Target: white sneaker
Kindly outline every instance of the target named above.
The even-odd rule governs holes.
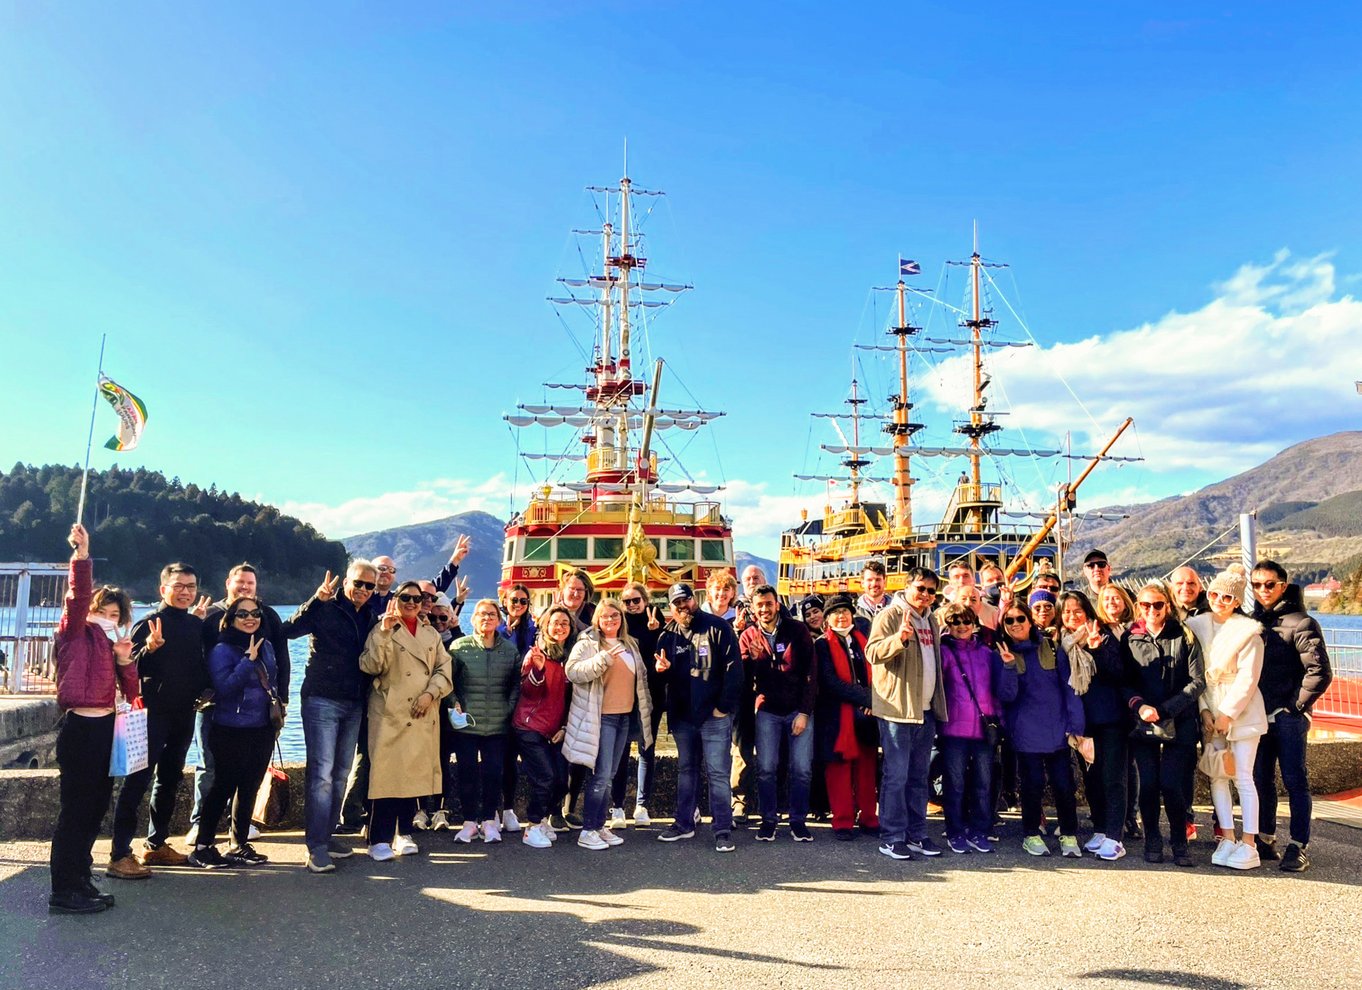
[[[651,825],[651,819],[649,815],[648,810],[644,805],[639,804],[634,807],[633,817],[636,826],[646,827]]]
[[[624,840],[615,834],[610,827],[602,827],[598,832],[599,837],[604,839],[609,846],[618,846],[623,844]]]
[[[546,818],[536,826],[552,843],[558,841],[558,832],[552,826],[549,818]]]
[[[524,829],[522,836],[522,843],[533,848],[537,848],[542,849],[551,847],[553,843],[538,826]]]
[[[583,829],[578,838],[577,844],[581,847],[596,851],[609,849],[609,843],[596,831]]]
[[[1104,833],[1095,833],[1084,845],[1085,850],[1095,854],[1107,839]]]
[[[1228,866],[1230,856],[1234,853],[1236,849],[1240,844],[1231,838],[1222,838],[1219,842],[1211,858],[1212,865],[1219,866]]]
[[[617,828],[622,829],[627,827],[627,820],[623,808],[614,807],[610,809],[609,816],[607,824],[609,828],[613,829]]]
[[[501,830],[499,825],[496,819],[489,819],[482,824],[482,836],[484,843],[498,843],[502,841]]]
[[[455,842],[466,843],[470,843],[480,835],[480,827],[476,822],[470,821],[466,821],[455,837]]]
[[[368,854],[373,860],[381,862],[389,861],[394,859],[396,854],[392,846],[386,843],[380,843],[368,847]]]
[[[1256,847],[1256,843],[1239,842],[1227,858],[1225,865],[1235,870],[1249,870],[1259,868],[1261,864],[1261,859]]]
[[[418,810],[412,821],[412,826],[414,829],[424,831],[428,829],[430,825],[430,818],[424,810]]]
[[[399,834],[394,837],[393,849],[397,856],[413,855],[417,854],[419,850],[416,843],[409,837],[404,835]]]
[[[522,826],[513,809],[508,808],[503,811],[501,818],[503,830],[507,833],[517,833],[522,830]]]
[[[261,834],[258,828],[254,824],[250,824],[248,831],[248,842],[256,840],[260,838]]]
[[[431,831],[448,830],[452,828],[447,812],[443,810],[438,810],[431,818],[429,827]]]
[[[1106,838],[1101,846],[1096,852],[1097,858],[1107,861],[1115,861],[1123,858],[1126,854],[1123,844],[1111,838]]]

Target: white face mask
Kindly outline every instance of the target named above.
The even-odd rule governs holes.
[[[99,615],[89,615],[89,621],[101,628],[109,639],[116,642],[120,637],[117,623],[115,621]]]

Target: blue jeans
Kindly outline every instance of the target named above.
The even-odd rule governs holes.
[[[597,830],[605,825],[612,781],[629,744],[630,713],[602,715],[596,764],[585,785],[583,815],[584,830]]]
[[[1260,739],[1254,765],[1254,777],[1260,803],[1261,831],[1265,837],[1274,837],[1276,833],[1276,813],[1278,797],[1274,770],[1279,766],[1283,785],[1288,793],[1290,840],[1304,847],[1309,842],[1311,831],[1312,800],[1309,788],[1306,759],[1309,720],[1303,716],[1279,712],[1268,726],[1268,730]]]
[[[926,711],[922,724],[902,723],[880,719],[880,735],[883,754],[882,781],[880,791],[880,821],[882,842],[889,843],[904,841],[920,842],[927,837],[926,807],[928,798],[931,751],[935,734],[935,720],[932,712]]]
[[[993,764],[993,748],[986,740],[941,736],[938,743],[942,758],[943,786],[942,802],[948,838],[985,838],[993,822],[991,780]]]
[[[212,789],[215,776],[215,763],[212,751],[208,744],[209,731],[212,725],[211,714],[204,712],[198,712],[195,719],[194,740],[199,752],[199,760],[194,779],[194,801],[190,816],[190,833],[197,836],[203,802]]]
[[[788,738],[789,752],[788,782],[789,792],[789,820],[792,825],[804,825],[808,812],[814,744],[813,718],[809,718],[803,732],[796,737],[793,733],[793,724],[799,713],[780,716],[757,710],[755,720],[756,758],[759,805],[763,824],[775,825],[777,818],[777,781],[782,743]]]
[[[305,832],[307,848],[312,852],[324,852],[339,820],[341,806],[359,735],[363,705],[360,700],[344,701],[315,696],[302,698],[302,714],[306,754],[305,785]]]
[[[732,831],[732,793],[730,784],[732,723],[731,716],[706,718],[700,725],[679,721],[669,727],[678,748],[677,800],[676,821],[679,827],[690,828],[696,810],[700,765],[702,758],[709,785],[710,810],[715,835],[726,835]]]

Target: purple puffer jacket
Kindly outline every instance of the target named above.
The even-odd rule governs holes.
[[[977,740],[985,738],[980,714],[997,717],[1002,710],[994,695],[992,684],[994,665],[1001,662],[996,651],[980,642],[977,637],[963,641],[946,634],[941,641],[941,669],[947,702],[948,720],[939,723],[939,734],[946,737]]]

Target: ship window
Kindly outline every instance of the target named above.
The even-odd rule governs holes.
[[[666,559],[670,561],[688,561],[694,559],[694,541],[690,539],[667,539],[666,544]]]
[[[583,537],[557,537],[557,560],[582,561],[587,560],[587,539]]]
[[[725,541],[720,539],[706,539],[701,541],[701,560],[705,562],[718,562],[722,563],[727,561]]]
[[[513,559],[514,540],[508,538],[504,543],[504,551],[503,562],[509,562]]]
[[[606,537],[595,537],[593,559],[598,560],[613,561],[623,553],[624,542],[622,538]]]
[[[524,559],[528,561],[547,561],[552,559],[552,539],[546,539],[526,538]]]

